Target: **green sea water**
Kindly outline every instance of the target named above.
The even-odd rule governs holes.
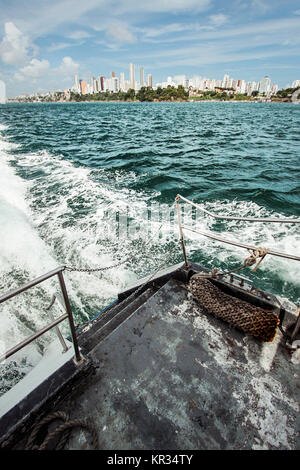
[[[174,214],[160,231],[160,237],[151,238],[178,193],[198,203],[203,208],[222,215],[300,218],[300,107],[294,104],[254,103],[96,103],[14,104],[0,105],[0,294],[63,264],[85,267],[109,266],[129,256],[129,261],[116,269],[94,274],[74,273],[65,274],[77,325],[84,322],[113,300],[128,283],[155,270],[165,260],[168,265],[183,261]],[[227,238],[300,256],[300,240],[299,225],[221,222],[199,213],[190,216],[198,228],[205,231],[214,231]],[[7,348],[44,325],[48,318],[45,310],[56,287],[51,281],[36,289],[34,296],[27,293],[1,307],[1,327],[0,340]],[[296,261],[267,256],[255,274],[249,269],[243,273],[259,287],[295,302],[300,296],[299,266]],[[241,264],[248,255],[247,251],[211,240],[191,232],[184,232],[188,258],[211,268],[231,269]],[[38,361],[46,343],[52,338],[50,334],[15,358],[15,369],[7,370],[2,383],[3,389]],[[125,215],[134,228],[134,235],[120,239],[115,226]]]

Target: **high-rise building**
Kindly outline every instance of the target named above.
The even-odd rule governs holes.
[[[105,91],[105,78],[104,76],[100,76],[99,78],[100,82],[100,91]]]
[[[153,86],[153,79],[151,74],[148,74],[147,77],[147,86],[152,88]]]
[[[292,84],[292,88],[295,88],[300,87],[300,80],[295,80]]]
[[[6,86],[4,81],[0,80],[0,104],[5,104],[6,102]]]
[[[125,91],[125,76],[124,72],[121,72],[120,75],[120,89],[121,91]]]
[[[82,80],[79,81],[80,86],[80,90],[81,94],[87,94],[87,82],[86,82]]]
[[[111,78],[115,78],[115,76],[116,76],[114,71],[112,71],[111,74]]]
[[[225,74],[222,82],[222,88],[229,88],[230,86],[229,87],[230,83],[230,79],[229,75]]]
[[[130,63],[130,88],[135,89],[135,79],[134,64],[132,63]]]
[[[143,87],[144,85],[144,68],[142,67],[140,67],[140,87]]]
[[[265,76],[259,83],[259,93],[264,94],[266,94],[270,92],[271,88],[271,81],[269,77],[267,76]]]
[[[75,75],[75,92],[80,94],[81,93],[80,86],[79,82],[78,75]]]
[[[96,78],[94,76],[92,79],[92,87],[93,93],[98,93],[99,91],[98,86],[98,82]]]

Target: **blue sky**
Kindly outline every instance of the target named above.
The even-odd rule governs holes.
[[[0,0],[0,78],[6,82],[8,98],[23,93],[69,88],[74,82],[74,74],[78,73],[80,78],[89,80],[93,76],[125,73],[125,78],[129,79],[129,62],[144,67],[145,74],[152,73],[155,82],[164,81],[168,76],[185,75],[189,78],[196,75],[220,79],[227,73],[234,78],[258,81],[267,74],[281,89],[300,77],[300,0],[109,0]]]

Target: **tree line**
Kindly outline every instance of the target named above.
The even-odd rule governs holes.
[[[82,95],[71,91],[70,97],[70,101],[139,101],[143,102],[146,101],[150,102],[155,101],[186,101],[189,97],[189,92],[181,85],[176,88],[170,85],[166,88],[159,87],[155,90],[150,87],[142,87],[137,92],[133,89],[129,89],[128,91],[120,91],[114,92],[108,91]]]

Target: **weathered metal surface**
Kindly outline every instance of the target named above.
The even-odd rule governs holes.
[[[204,313],[186,289],[175,280],[171,280],[118,328],[96,346],[90,356],[97,368],[92,380],[81,387],[80,393],[70,396],[63,408],[72,413],[71,417],[81,418],[91,416],[98,429],[101,449],[109,449],[300,449],[296,434],[299,430],[299,365],[291,362],[289,356],[280,343],[281,335],[279,331],[274,343],[263,343],[214,317]],[[73,439],[68,448],[80,448],[80,443]]]

